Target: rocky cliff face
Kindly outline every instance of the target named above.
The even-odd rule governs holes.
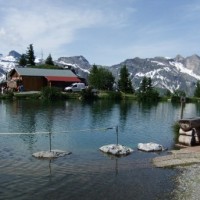
[[[151,77],[154,87],[170,90],[172,93],[176,90],[181,90],[185,91],[189,95],[193,95],[193,94],[197,80],[200,80],[200,58],[196,55],[189,57],[185,58],[179,55],[174,58],[170,58],[160,57],[141,59],[141,58],[128,59],[118,65],[114,65],[109,68],[116,77],[117,78],[119,77],[120,69],[125,64],[130,74],[130,77],[135,88],[138,88],[141,81],[144,76]]]
[[[56,61],[54,61],[55,64],[60,65],[64,67],[73,69],[73,70],[78,76],[86,79],[88,78],[89,70],[91,67],[90,63],[82,56],[75,56],[71,57],[61,57]]]
[[[190,69],[195,73],[199,75],[200,75],[200,57],[197,55],[193,55],[189,57],[188,57],[183,60],[183,66],[184,64],[186,68],[189,69]]]
[[[20,54],[14,50],[13,50],[9,52],[8,56],[12,56],[13,57],[17,60],[19,60],[21,56],[21,54]]]

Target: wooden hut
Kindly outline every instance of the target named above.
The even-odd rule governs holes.
[[[62,89],[66,88],[65,87],[70,85],[75,82],[81,82],[81,81],[71,70],[61,69],[51,69],[31,68],[22,68],[18,67],[11,70],[11,71],[8,75],[7,80],[7,84],[8,88],[15,89],[17,89],[18,86],[23,85],[24,89],[27,91],[40,91],[43,87],[48,86],[52,87],[50,86],[58,87]]]

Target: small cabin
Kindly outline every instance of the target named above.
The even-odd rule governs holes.
[[[39,91],[44,87],[48,86],[61,88],[62,90],[73,83],[77,82],[81,82],[81,81],[71,70],[67,69],[51,69],[31,68],[27,68],[17,67],[12,70],[11,70],[7,76],[7,87],[12,90],[18,90],[18,87],[23,85],[24,90],[27,91]]]

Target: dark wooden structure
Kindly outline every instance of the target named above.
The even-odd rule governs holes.
[[[194,118],[182,119],[178,121],[180,127],[179,132],[179,143],[190,146],[199,145],[200,145],[200,117],[196,118]]]
[[[51,69],[31,68],[15,68],[8,74],[7,81],[7,87],[13,90],[18,90],[19,86],[23,85],[24,90],[29,91],[39,91],[44,87],[48,86],[53,87],[58,87],[62,89],[62,90],[67,86],[71,85],[73,83],[77,82],[81,82],[81,80],[70,70],[62,69],[56,70],[58,69]]]

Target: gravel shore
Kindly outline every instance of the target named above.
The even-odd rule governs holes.
[[[200,164],[193,164],[193,165],[181,167],[182,166],[178,167],[182,172],[181,173],[177,178],[177,187],[174,189],[173,194],[175,200],[196,200],[200,199],[200,187],[199,189],[200,183]]]
[[[170,153],[169,155],[157,157],[153,159],[153,164],[157,167],[175,167],[175,168],[180,170],[180,172],[177,176],[176,180],[176,187],[172,193],[173,199],[176,200],[200,200],[200,146],[196,146],[194,147],[189,147],[178,150],[174,150],[169,152]]]

